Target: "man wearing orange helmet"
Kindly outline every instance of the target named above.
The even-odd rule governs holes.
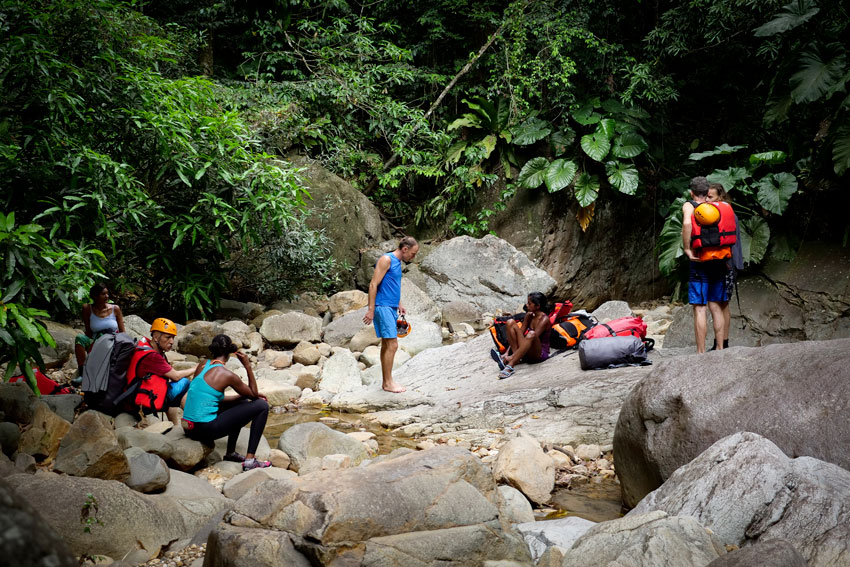
[[[694,177],[690,183],[690,192],[691,200],[685,201],[682,208],[682,241],[685,255],[690,259],[690,266],[688,284],[688,299],[693,308],[696,349],[698,353],[704,353],[707,328],[707,310],[711,312],[715,337],[719,350],[723,348],[724,340],[724,320],[723,309],[728,303],[725,283],[727,270],[725,261],[721,260],[702,261],[692,247],[693,222],[698,222],[694,217],[695,208],[708,201],[709,183],[705,177]]]
[[[149,346],[155,353],[141,358],[136,369],[136,376],[143,376],[150,374],[161,376],[169,380],[168,391],[166,401],[166,415],[176,425],[180,425],[180,418],[175,409],[180,406],[190,382],[190,377],[194,374],[196,367],[178,371],[171,367],[164,354],[172,349],[177,332],[177,327],[170,319],[158,318],[153,321],[150,329],[151,338],[140,341],[139,346]]]

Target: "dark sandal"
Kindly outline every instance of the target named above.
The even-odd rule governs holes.
[[[224,455],[223,460],[233,462],[237,462],[241,463],[245,461],[245,457],[237,452],[232,452],[234,453],[229,453]]]
[[[502,359],[500,353],[494,348],[490,348],[490,355],[492,359],[499,365],[500,370],[504,370],[505,364]]]

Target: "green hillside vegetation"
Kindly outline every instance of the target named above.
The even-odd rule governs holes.
[[[394,224],[425,235],[483,234],[518,188],[568,194],[574,204],[565,213],[587,228],[601,199],[653,199],[664,228],[655,240],[661,272],[672,275],[682,265],[679,215],[689,176],[704,174],[726,186],[741,217],[747,263],[755,265],[769,256],[790,257],[818,202],[806,193],[835,194],[850,169],[850,69],[847,7],[837,0],[663,2],[659,3],[434,0],[367,3],[259,0],[231,1],[0,0],[0,184],[0,250],[0,363],[41,363],[36,347],[51,340],[36,318],[77,312],[91,283],[106,278],[137,310],[188,317],[209,315],[223,296],[267,301],[309,288],[333,289],[336,271],[327,237],[306,227],[302,210],[307,194],[298,172],[284,157],[293,151],[310,156],[363,191]],[[847,221],[837,236],[847,242]]]

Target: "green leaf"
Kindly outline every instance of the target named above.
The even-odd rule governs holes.
[[[783,7],[783,11],[779,12],[774,18],[758,28],[754,32],[755,37],[763,37],[775,35],[787,31],[805,23],[820,11],[814,0],[793,0],[788,4]]]
[[[484,137],[478,144],[485,149],[485,159],[489,158],[496,146],[498,141],[496,135],[491,134]]]
[[[41,397],[41,393],[38,388],[37,383],[36,377],[33,371],[32,366],[28,363],[25,362],[20,365],[25,376],[27,383],[36,395],[37,397]]]
[[[647,149],[648,145],[644,138],[639,134],[635,132],[625,132],[616,138],[612,147],[611,152],[614,157],[625,159],[633,158],[640,154]]]
[[[556,192],[568,186],[574,180],[578,167],[576,163],[570,160],[560,159],[556,159],[550,164],[545,173],[545,181],[547,188],[550,193]]]
[[[16,308],[14,308],[14,304],[12,304],[11,312],[15,320],[22,331],[27,338],[37,341],[40,339],[40,334],[32,321],[24,315],[20,314]]]
[[[782,163],[787,159],[787,154],[782,151],[768,151],[750,155],[749,160],[750,164],[754,165],[765,164],[777,164]]]
[[[597,162],[601,162],[609,152],[611,144],[605,133],[595,132],[594,133],[582,136],[580,143],[582,148],[587,155]]]
[[[613,161],[606,162],[606,173],[608,176],[608,181],[622,193],[629,195],[635,194],[639,184],[639,175],[637,169],[632,165],[621,162]]]
[[[471,114],[464,114],[463,116],[451,122],[447,128],[450,131],[462,127],[466,127],[481,128],[481,121],[479,117],[475,115]]]
[[[788,205],[790,198],[798,189],[798,183],[794,175],[786,172],[782,172],[765,176],[755,184],[758,189],[757,196],[757,200],[762,207],[771,212],[779,215],[783,214]]]
[[[535,188],[540,186],[546,180],[546,171],[549,166],[549,162],[547,158],[543,157],[537,157],[530,160],[524,165],[519,174],[517,179],[520,185],[527,188]]]
[[[577,180],[574,188],[576,197],[579,203],[583,207],[587,207],[596,200],[600,186],[598,177],[595,175],[591,175],[585,172],[583,172]]]
[[[591,103],[587,103],[571,114],[573,119],[580,124],[586,126],[597,123],[601,120],[601,114],[594,112],[594,105]]]
[[[689,154],[688,159],[695,161],[701,160],[707,157],[718,155],[728,155],[746,147],[745,145],[733,146],[726,144],[721,145],[714,148],[716,149],[703,152]]]
[[[575,141],[575,132],[569,128],[565,128],[565,129],[554,132],[550,137],[549,141],[553,151],[556,156],[564,154]]]
[[[616,121],[610,118],[606,118],[601,120],[596,128],[596,132],[605,135],[610,141],[614,137],[616,130]]]
[[[771,98],[768,102],[763,118],[765,125],[769,125],[781,122],[787,119],[787,116],[793,102],[790,93],[777,98]]]
[[[658,257],[659,267],[659,271],[666,276],[670,276],[676,269],[678,262],[678,258],[683,255],[682,232],[682,205],[685,199],[679,198],[671,207],[671,211],[664,224],[656,244],[656,253]]]
[[[743,183],[746,179],[750,177],[750,173],[747,169],[740,167],[732,167],[725,170],[716,170],[706,176],[707,180],[711,183],[720,183],[724,188],[728,192],[732,190]]]
[[[176,168],[176,172],[181,180],[188,186],[191,187],[191,183],[189,180],[180,168]]]
[[[850,126],[845,125],[838,129],[833,144],[833,152],[832,156],[833,160],[834,170],[837,175],[842,175],[850,169]]]
[[[740,230],[743,261],[748,264],[757,264],[763,259],[767,250],[770,239],[770,229],[766,220],[761,217],[755,216],[747,219],[740,223]]]
[[[793,89],[790,94],[796,103],[812,102],[820,98],[836,84],[843,77],[846,60],[846,51],[841,44],[835,42],[824,46],[814,45],[802,53],[800,60],[800,70],[790,78]]]
[[[8,287],[0,300],[0,303],[7,303],[11,301],[25,284],[25,280],[16,280]]]
[[[545,121],[535,117],[531,117],[522,124],[512,128],[511,131],[513,135],[513,143],[517,145],[524,146],[533,144],[543,139],[552,132],[551,126]]]
[[[466,140],[461,140],[456,142],[449,148],[447,157],[446,162],[450,164],[458,162],[459,159],[467,145],[468,144]]]

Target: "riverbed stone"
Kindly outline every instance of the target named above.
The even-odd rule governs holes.
[[[542,556],[555,545],[563,550],[569,550],[577,540],[597,523],[575,516],[565,517],[561,518],[539,522],[531,521],[515,526],[517,531],[521,534],[529,548],[534,561],[539,562]]]
[[[250,344],[250,336],[253,330],[246,323],[240,320],[225,321],[221,326],[222,330],[222,334],[228,335],[236,346],[241,349],[247,348]],[[204,356],[210,356],[208,349],[207,352]]]
[[[46,403],[39,401],[35,405],[32,424],[20,436],[18,451],[31,455],[38,461],[52,461],[56,456],[63,436],[67,433],[71,426],[69,422],[63,419],[53,412]]]
[[[335,353],[328,359],[323,368],[319,385],[321,390],[337,393],[359,390],[363,386],[357,361],[350,351],[344,350]]]
[[[21,434],[19,426],[17,424],[9,422],[0,422],[0,449],[6,456],[11,457],[18,449]]]
[[[76,336],[82,332],[67,325],[50,320],[40,321],[45,327],[47,331],[53,338],[55,342],[55,347],[46,346],[42,346],[38,349],[46,366],[50,368],[61,366],[67,359],[73,355]]]
[[[5,416],[4,420],[23,424],[28,424],[32,422],[34,410],[34,403],[37,398],[33,392],[23,380],[15,383],[4,383],[0,382],[0,411]]]
[[[596,318],[599,323],[606,323],[612,320],[627,317],[631,317],[635,315],[627,302],[618,300],[607,301],[591,312],[591,315]]]
[[[208,348],[213,338],[219,334],[225,334],[225,329],[219,324],[215,322],[199,320],[191,322],[178,331],[174,349],[181,353],[194,355],[200,357],[209,357],[210,353]]]
[[[144,429],[138,429],[134,427],[123,427],[115,431],[118,442],[121,448],[125,451],[130,448],[137,448],[145,452],[154,454],[166,460],[170,459],[173,453],[174,449],[170,441],[162,432],[157,430],[162,428],[160,424],[156,424]],[[173,425],[165,430],[166,433],[173,428]]]
[[[555,477],[555,469],[554,462],[545,453],[538,442],[529,436],[521,435],[510,440],[501,447],[493,471],[496,480],[505,482],[516,488],[532,501],[541,504],[548,502],[554,487]]]
[[[349,290],[336,293],[330,297],[328,302],[330,311],[333,317],[336,318],[345,314],[362,308],[368,306],[368,296],[365,292],[358,290]]]
[[[290,567],[311,567],[311,562],[294,548],[291,535],[276,529],[263,529],[238,527],[222,522],[213,529],[207,544],[204,565],[208,567],[275,567],[283,565]]]
[[[768,565],[779,567],[808,567],[806,560],[789,542],[781,539],[773,539],[765,541],[761,540],[721,556],[710,563],[705,567],[761,567]]]
[[[490,471],[478,459],[462,449],[443,448],[413,453],[372,465],[338,471],[320,471],[293,479],[267,481],[240,499],[226,522],[233,526],[266,529],[272,526],[299,541],[301,551],[315,557],[318,563],[331,565],[335,561],[355,560],[362,565],[397,564],[439,565],[448,557],[463,558],[465,564],[480,564],[487,559],[529,560],[528,551],[521,539],[506,525],[501,523],[496,502],[498,498]]]
[[[474,326],[478,325],[482,317],[482,311],[477,305],[468,301],[450,301],[442,305],[441,323],[444,327],[449,323],[453,324],[462,323],[468,323]]]
[[[185,435],[182,428],[174,428],[165,435],[172,448],[171,456],[166,460],[169,466],[180,471],[187,471],[192,469],[208,456],[213,447],[187,437]]]
[[[725,543],[741,546],[751,541],[783,538],[794,546],[812,567],[850,564],[850,550],[845,543],[850,540],[850,472],[838,466],[809,457],[788,458],[772,441],[754,433],[739,432],[719,440],[688,464],[675,471],[659,489],[646,496],[626,517],[658,511],[692,517],[714,532]]]
[[[270,479],[285,479],[297,476],[297,474],[293,471],[271,467],[255,469],[236,475],[225,483],[223,489],[223,494],[234,501],[239,499],[254,487]]]
[[[697,355],[679,356],[664,360],[630,393],[621,410],[614,440],[617,473],[622,485],[625,505],[633,507],[645,495],[661,485],[676,469],[688,463],[719,439],[739,431],[749,431],[766,436],[788,454],[806,455],[850,469],[850,454],[843,448],[850,443],[850,420],[845,419],[846,400],[850,398],[850,381],[843,379],[850,367],[850,338],[831,341],[811,341],[754,348],[739,347]]]
[[[40,399],[49,406],[50,409],[60,417],[69,423],[73,422],[76,414],[76,410],[82,405],[83,397],[77,394],[62,394],[60,395],[43,395]]]
[[[362,320],[368,308],[364,307],[363,308],[347,313],[333,320],[324,328],[322,340],[333,347],[338,346],[347,347],[354,336],[366,326]]]
[[[440,323],[441,319],[441,310],[425,291],[416,285],[408,278],[403,277],[401,281],[401,303],[406,309],[408,318],[413,318],[431,322]]]
[[[156,454],[148,453],[137,447],[131,447],[124,450],[130,466],[130,476],[125,483],[132,489],[142,493],[152,493],[164,490],[170,481],[170,470],[163,459]]]
[[[503,517],[512,524],[521,524],[535,521],[534,515],[531,504],[528,500],[519,490],[507,485],[499,485],[498,490],[502,499],[500,510]]]
[[[294,425],[288,429],[280,436],[277,447],[288,455],[291,460],[290,469],[298,472],[300,467],[308,458],[315,457],[319,458],[332,454],[345,454],[350,456],[354,465],[358,465],[369,456],[362,443],[343,433],[336,431],[321,423],[303,423]]]
[[[309,342],[305,341],[300,341],[295,347],[293,351],[293,361],[305,365],[305,366],[317,364],[321,356],[316,346]]]
[[[219,318],[226,319],[252,320],[263,313],[265,308],[263,305],[252,302],[242,302],[224,298],[220,300],[216,314]]]
[[[381,339],[377,337],[375,329],[373,325],[365,326],[356,332],[349,342],[348,347],[351,351],[363,351],[367,348],[374,345],[378,345],[381,343]]]
[[[151,324],[136,314],[124,314],[124,320],[125,332],[133,338],[138,340],[147,337],[149,337]]]
[[[284,369],[290,367],[293,361],[293,351],[284,351],[268,349],[263,352],[263,356],[266,363],[275,368],[280,369]]]
[[[413,318],[408,318],[413,330],[405,337],[398,339],[399,349],[413,356],[429,348],[434,348],[442,345],[442,334],[441,327],[436,323]]]
[[[125,482],[130,474],[130,468],[126,457],[119,444],[108,417],[98,412],[88,411],[81,415],[71,426],[61,441],[53,470],[75,476],[81,476]]]
[[[289,312],[278,315],[272,315],[263,321],[259,331],[268,342],[274,345],[293,346],[302,341],[318,342],[321,338],[322,319],[297,312]]]

